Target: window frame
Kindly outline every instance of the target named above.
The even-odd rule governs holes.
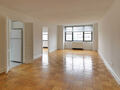
[[[65,26],[65,41],[70,42],[74,41],[73,40],[73,26]],[[72,27],[72,40],[66,40],[66,28],[68,27]]]
[[[91,40],[85,40],[85,32],[83,32],[84,34],[84,42],[93,42],[93,32],[91,32]]]
[[[72,35],[73,39],[72,41],[79,42],[83,42],[84,40],[84,32],[80,31],[79,32],[82,32],[83,36],[82,37],[83,40],[74,40],[74,31],[73,33],[73,37]],[[79,31],[75,31],[77,32]]]
[[[85,26],[92,26],[93,28],[93,25],[80,25],[78,26],[67,26],[63,27],[65,28],[65,42],[93,42],[93,31],[89,31],[91,32],[91,40],[85,40],[85,32],[88,32],[83,30],[84,31],[76,31],[79,32],[83,32],[83,40],[74,40],[73,36],[74,38],[74,36],[73,32],[74,34],[73,27],[83,27],[84,30]],[[68,27],[72,27],[72,40],[66,40],[66,31],[67,33],[66,28]]]

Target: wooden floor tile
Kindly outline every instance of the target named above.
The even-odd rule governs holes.
[[[7,74],[1,74],[0,77],[0,90],[120,90],[120,88],[112,76],[106,68],[103,62],[99,56],[98,56],[97,52],[93,51],[79,50],[58,50],[52,53],[49,53],[48,55],[47,49],[44,49],[43,56],[37,60],[33,61],[35,62],[31,64],[24,64],[14,68],[10,70],[11,71]]]

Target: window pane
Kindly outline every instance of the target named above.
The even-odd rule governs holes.
[[[87,41],[91,41],[92,39],[91,32],[84,32],[84,40]]]
[[[83,32],[73,32],[73,40],[76,41],[83,41]]]
[[[68,31],[72,32],[72,27],[66,27],[66,33]]]
[[[93,26],[92,25],[88,25],[84,26],[86,25],[83,25],[79,26],[69,26],[65,27],[66,37],[65,36],[66,40],[67,41],[92,41],[92,36]],[[83,36],[83,34],[84,34],[84,35]]]
[[[66,40],[68,41],[72,41],[72,32],[66,32]]]
[[[73,27],[73,31],[83,31],[83,27],[81,26],[79,27]]]
[[[43,35],[43,40],[48,40],[48,35]]]
[[[86,31],[91,32],[93,29],[93,27],[91,26],[85,26],[84,31]]]
[[[43,32],[43,38],[42,36],[43,40],[48,40],[48,32]]]

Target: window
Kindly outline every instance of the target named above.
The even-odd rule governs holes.
[[[83,41],[83,32],[73,32],[73,40],[76,41]]]
[[[90,41],[88,42],[92,41],[92,31],[93,27],[91,26],[85,26],[84,29],[84,41]]]
[[[83,41],[83,31],[82,33],[83,27],[73,27],[73,41]]]
[[[66,41],[72,41],[72,27],[66,27]]]
[[[47,41],[48,39],[48,32],[43,32],[43,41]]]
[[[84,41],[92,41],[92,32],[84,32]]]
[[[92,42],[92,36],[93,26],[91,25],[85,25],[87,26],[83,25],[85,26],[81,25],[83,26],[66,26],[65,29],[65,41],[80,41],[84,42],[82,41],[87,42]]]

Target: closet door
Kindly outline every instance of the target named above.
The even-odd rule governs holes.
[[[23,58],[23,40],[22,35],[23,37],[22,32],[22,30],[18,29],[20,30],[12,30],[11,33],[10,37],[11,35],[10,42],[11,42],[10,45],[10,61],[20,62],[24,61],[22,60]]]

